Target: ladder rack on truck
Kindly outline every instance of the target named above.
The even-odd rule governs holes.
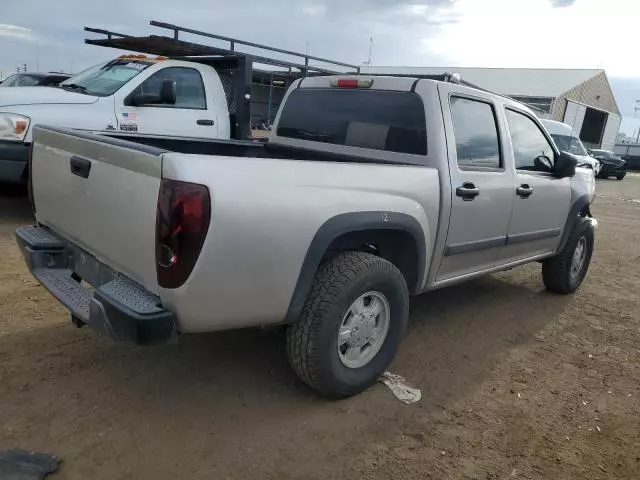
[[[170,36],[157,35],[135,36],[97,28],[83,27],[88,32],[102,35],[106,38],[84,39],[87,44],[114,48],[122,50],[167,57],[177,60],[185,60],[206,64],[215,68],[221,79],[226,94],[232,129],[232,138],[245,139],[251,137],[251,110],[253,66],[259,64],[282,68],[290,74],[297,69],[300,76],[317,75],[348,74],[360,74],[360,67],[350,64],[228,37],[157,21],[150,21],[151,26],[169,30]],[[229,43],[227,48],[192,42],[184,39],[185,34]],[[269,52],[263,55],[237,51],[238,46]],[[273,53],[295,58],[293,61],[266,56]],[[323,66],[316,66],[311,62],[322,62]]]

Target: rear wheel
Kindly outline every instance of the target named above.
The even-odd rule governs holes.
[[[565,294],[574,292],[581,284],[585,277],[589,267],[592,255],[594,243],[594,230],[588,219],[580,217],[575,224],[563,249],[557,256],[543,262],[542,274],[545,287],[550,291]]]
[[[626,174],[627,173],[621,173],[616,176],[617,180],[623,180]]]
[[[383,259],[364,252],[344,252],[327,261],[319,268],[299,320],[288,328],[287,347],[290,364],[302,380],[323,395],[339,398],[357,394],[374,384],[393,359],[408,322],[408,291],[404,277],[394,265]]]

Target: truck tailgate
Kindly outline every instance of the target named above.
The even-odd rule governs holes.
[[[129,142],[58,128],[39,126],[34,128],[34,145],[31,168],[33,194],[37,221],[78,246],[102,262],[137,282],[153,293],[158,293],[155,259],[155,227],[157,202],[162,170],[162,150]]]

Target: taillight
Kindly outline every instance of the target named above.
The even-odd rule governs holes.
[[[331,79],[330,82],[331,87],[343,88],[348,89],[366,88],[370,88],[373,84],[373,79],[343,78],[337,79]]]
[[[211,210],[210,197],[207,187],[203,185],[172,180],[164,179],[161,182],[157,208],[156,225],[156,242],[155,249],[157,277],[159,286],[165,288],[177,288],[185,283],[192,271],[199,256],[209,228]]]
[[[27,162],[28,186],[27,185],[28,193],[28,197],[32,207],[32,211],[35,215],[36,210],[33,192],[33,182],[32,177],[33,167],[32,163],[33,158],[34,144],[32,143],[29,149],[28,164]]]

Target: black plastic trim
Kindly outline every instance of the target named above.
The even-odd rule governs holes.
[[[506,245],[507,241],[507,236],[501,236],[499,237],[491,238],[482,240],[449,245],[445,247],[444,256],[450,256],[482,250]]]
[[[89,317],[80,319],[92,328],[118,341],[130,341],[140,345],[148,345],[166,343],[177,335],[177,330],[174,312],[167,310],[142,314],[134,311],[123,303],[96,287],[90,300]],[[56,243],[52,239],[47,242],[39,242],[28,234],[29,227],[21,227],[16,230],[16,240],[30,271],[37,278],[35,269],[63,269],[68,268],[69,254],[68,248],[72,248],[72,244],[65,244],[63,239]],[[64,296],[49,285],[42,283],[56,298],[76,315],[80,312],[74,312],[71,305],[65,303]]]
[[[405,232],[411,235],[415,242],[418,252],[416,285],[408,285],[410,292],[416,292],[419,288],[424,274],[426,259],[426,244],[424,232],[416,219],[406,214],[391,212],[371,211],[369,212],[357,212],[341,214],[327,220],[317,231],[307,251],[287,313],[284,323],[292,323],[296,321],[302,310],[318,267],[332,242],[341,236],[345,234],[370,230],[392,230]]]
[[[94,133],[62,128],[54,127],[46,125],[38,125],[33,128],[39,130],[50,131],[56,133],[82,138],[88,140],[107,144],[129,149],[134,150],[153,155],[159,156],[167,152],[167,150],[157,148],[146,145]]]
[[[96,316],[101,317],[100,322],[107,326],[110,334],[117,340],[124,341],[130,341],[141,346],[168,343],[176,334],[175,315],[168,311],[152,314],[139,314],[113,299],[100,290],[96,290],[93,296],[91,309],[92,319]]]
[[[85,179],[89,176],[91,168],[91,161],[87,159],[77,156],[72,156],[70,159],[70,169],[71,173]]]
[[[543,239],[556,237],[560,235],[563,231],[559,228],[555,229],[550,229],[517,234],[512,235],[508,235],[507,240],[508,245],[512,244],[529,242]]]
[[[559,236],[563,231],[559,229],[550,229],[498,237],[463,243],[449,245],[445,247],[444,256],[450,256],[482,250],[492,248],[514,244],[521,243]]]
[[[6,161],[27,162],[29,157],[29,152],[30,144],[26,144],[21,142],[16,142],[0,141],[0,160]]]
[[[570,234],[578,220],[581,211],[590,205],[590,196],[586,194],[576,200],[570,209],[560,242],[556,251],[557,254],[563,250]]]

